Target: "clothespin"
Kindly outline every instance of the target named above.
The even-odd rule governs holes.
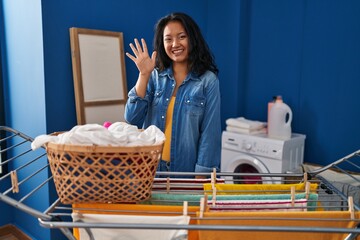
[[[212,188],[215,188],[216,178],[216,172],[214,173],[213,171],[211,174],[211,184]]]
[[[216,168],[213,168],[212,183],[213,181],[215,185],[216,182]]]
[[[203,195],[205,196],[200,199],[200,212],[199,217],[201,218],[203,217],[203,213],[207,211],[208,199],[208,195],[206,194]]]
[[[217,191],[216,187],[213,188],[212,197],[212,206],[215,206],[216,204],[216,197]]]
[[[188,203],[189,202],[185,201],[183,203],[183,216],[187,216],[188,214]]]
[[[12,191],[14,193],[18,193],[19,191],[18,179],[16,171],[11,171],[10,175],[11,175]]]
[[[291,186],[291,206],[294,207],[295,205],[295,186]]]
[[[308,180],[308,175],[307,174],[309,173],[305,172],[304,173],[304,182],[305,186]]]
[[[203,196],[200,200],[200,216],[198,217],[203,218],[203,215],[205,207],[205,199]]]
[[[353,201],[353,197],[351,196],[349,196],[348,199],[348,204],[350,215],[350,217],[353,221],[355,218],[354,205]]]
[[[216,170],[214,167],[214,171],[211,174],[211,178],[212,194],[212,206],[215,206],[216,200],[216,194],[217,190],[215,185],[216,179]]]
[[[310,192],[311,185],[310,182],[306,182],[305,189],[305,196],[307,200],[308,200]]]
[[[169,193],[170,191],[170,179],[171,178],[167,177],[166,184],[166,192]]]

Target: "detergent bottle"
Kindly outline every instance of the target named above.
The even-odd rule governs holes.
[[[270,111],[272,106],[273,106],[276,101],[281,102],[282,102],[282,96],[278,95],[272,97],[272,101],[269,102],[268,105],[267,118],[268,123],[269,121]]]
[[[277,98],[271,107],[269,111],[268,126],[268,137],[278,139],[282,139],[286,140],[291,138],[291,134],[292,132],[291,128],[292,116],[292,112],[289,106],[283,102],[282,98],[280,97],[281,98]]]

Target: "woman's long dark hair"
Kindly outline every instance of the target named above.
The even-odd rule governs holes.
[[[213,73],[218,74],[218,69],[215,63],[213,55],[210,50],[208,46],[201,33],[200,29],[194,20],[189,16],[183,13],[172,13],[160,19],[157,23],[155,28],[155,32],[153,45],[155,51],[157,51],[156,63],[156,67],[161,71],[171,66],[172,60],[168,56],[165,51],[164,45],[163,38],[164,29],[167,24],[172,21],[176,21],[180,22],[183,26],[188,36],[189,42],[189,70],[200,76],[208,70],[212,71]]]

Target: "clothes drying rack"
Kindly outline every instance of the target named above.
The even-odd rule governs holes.
[[[181,224],[121,223],[107,222],[103,223],[73,222],[71,216],[74,211],[91,211],[91,208],[73,205],[63,205],[57,197],[49,206],[43,206],[45,210],[41,210],[31,205],[31,199],[42,197],[43,189],[48,189],[53,186],[53,180],[47,160],[46,150],[42,148],[33,151],[31,148],[32,138],[21,132],[5,126],[0,126],[0,165],[1,169],[0,182],[0,200],[38,219],[39,224],[43,227],[60,229],[67,239],[75,240],[74,229],[96,229],[100,228],[113,229],[153,229],[157,230],[176,229],[183,229],[191,231],[206,232],[227,231],[241,234],[245,232],[256,233],[282,232],[289,233],[317,233],[344,234],[345,239],[356,239],[360,235],[359,202],[358,196],[350,196],[345,194],[332,184],[337,179],[328,179],[324,173],[328,171],[333,171],[353,182],[356,187],[360,187],[360,149],[324,167],[320,167],[310,172],[261,174],[257,173],[208,173],[196,174],[205,177],[196,183],[186,180],[177,184],[177,179],[187,179],[195,173],[165,172],[158,172],[154,182],[152,194],[156,196],[160,194],[173,194],[174,198],[166,200],[169,205],[183,205],[183,214],[192,214],[191,218],[199,223],[195,224]],[[227,223],[226,218],[220,218],[225,224],[205,224],[203,215],[211,205],[215,203],[215,196],[219,196],[233,190],[226,190],[214,188],[215,184],[232,185],[239,185],[244,178],[248,183],[251,179],[260,180],[265,184],[292,184],[303,183],[316,185],[315,191],[318,197],[310,210],[299,207],[300,211],[343,212],[349,215],[348,219],[338,219],[329,216],[328,221],[349,221],[353,223],[352,227],[325,227],[274,225],[244,225]],[[189,195],[202,195],[199,201],[193,202],[176,199],[176,194],[180,196]],[[199,206],[197,216],[187,211],[187,207],[192,205]],[[276,217],[267,218],[258,214],[256,220],[279,221]],[[151,205],[161,205],[164,200],[151,198]],[[236,191],[230,194],[247,195],[246,191],[256,191],[246,189]],[[208,181],[212,189],[204,190],[202,181]],[[291,192],[286,192],[293,196],[295,190],[291,187]],[[125,211],[104,209],[103,211]],[[304,192],[309,193],[309,188],[305,188]],[[304,220],[315,221],[318,219],[308,219]],[[129,210],[126,214],[132,214]],[[97,207],[96,211],[102,210]],[[284,192],[277,192],[278,195]],[[294,219],[284,219],[290,221]]]

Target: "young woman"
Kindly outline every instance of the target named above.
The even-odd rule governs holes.
[[[183,13],[173,13],[160,19],[156,25],[154,40],[154,49],[150,58],[145,40],[141,38],[141,43],[136,39],[130,44],[133,54],[125,53],[129,58],[134,61],[139,71],[137,83],[129,92],[125,112],[125,118],[128,123],[145,128],[151,125],[155,125],[164,131],[166,138],[162,158],[158,170],[162,171],[191,172],[210,172],[215,168],[219,171],[221,144],[220,97],[218,74],[218,70],[207,44],[204,39],[198,26],[191,17]]]

